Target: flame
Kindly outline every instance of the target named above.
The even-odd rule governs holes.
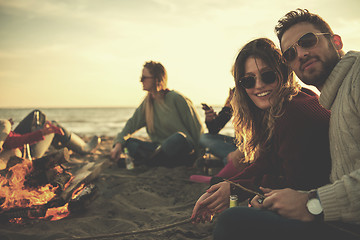
[[[19,223],[17,224],[22,223],[22,218],[12,218],[14,219],[10,219],[9,222],[14,223]]]
[[[75,199],[78,195],[79,196],[83,189],[84,189],[85,185],[86,184],[82,183],[81,186],[76,189],[72,194],[72,195],[71,199]]]
[[[7,210],[11,208],[18,207],[30,207],[36,205],[42,205],[46,203],[50,200],[55,196],[55,191],[58,187],[54,187],[50,184],[36,188],[27,188],[24,184],[25,180],[25,176],[32,170],[32,163],[28,160],[24,160],[22,164],[17,164],[9,169],[9,173],[10,177],[6,176],[0,176],[0,198],[5,199],[1,206],[2,210]]]
[[[42,219],[49,219],[52,221],[54,221],[62,219],[66,217],[70,214],[70,211],[68,209],[68,204],[67,202],[64,206],[55,208],[51,208],[47,210],[45,217],[41,218]],[[86,184],[82,183],[81,186],[76,189],[72,194],[72,195],[71,199],[75,199],[82,191],[84,189],[85,185]],[[71,182],[71,181],[72,180],[68,181]]]
[[[26,179],[24,178],[33,170],[31,160],[26,159],[21,163],[19,163],[10,168],[6,176],[0,176],[0,200],[5,200],[0,206],[0,213],[9,209],[18,207],[22,208],[43,205],[45,204],[56,196],[55,192],[58,187],[55,187],[49,184],[35,188],[31,188],[24,185]],[[38,219],[49,219],[53,221],[67,217],[70,213],[68,209],[68,202],[64,206],[47,209],[46,213],[44,217],[38,217]],[[79,195],[86,185],[83,184],[74,191],[71,198],[73,199]],[[9,221],[15,223],[21,223],[23,218],[14,218]],[[65,185],[65,189],[69,186],[73,176]],[[59,173],[64,170],[60,167],[55,168]],[[29,217],[32,218],[36,217]]]
[[[70,213],[68,209],[68,203],[67,203],[63,206],[55,208],[51,208],[47,210],[45,217],[39,219],[51,219],[49,220],[54,221],[62,219],[68,216]]]

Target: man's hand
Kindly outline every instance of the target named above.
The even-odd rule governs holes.
[[[251,199],[250,203],[252,207],[257,208],[261,208],[263,207],[262,203],[264,199],[257,195]]]
[[[273,211],[286,218],[295,219],[303,221],[311,221],[316,220],[314,216],[308,212],[306,206],[308,199],[308,192],[302,192],[287,188],[286,189],[274,190],[268,188],[264,188],[260,187],[260,188],[265,194],[265,198],[262,204],[255,204],[256,196],[251,202],[254,207],[258,207],[269,210]]]

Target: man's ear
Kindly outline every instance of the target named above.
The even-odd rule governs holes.
[[[340,36],[335,34],[335,35],[332,36],[334,44],[335,47],[337,51],[338,51],[342,50],[343,46],[343,44]]]

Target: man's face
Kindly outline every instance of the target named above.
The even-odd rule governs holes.
[[[319,35],[318,38],[318,43],[313,47],[309,49],[305,49],[295,44],[297,54],[294,60],[288,62],[289,65],[294,71],[300,80],[309,85],[313,85],[320,89],[335,66],[340,59],[340,56],[332,43],[328,40],[329,36]],[[305,34],[310,32],[317,33],[321,32],[312,25],[313,24],[303,22],[305,23],[298,23],[287,30],[282,37],[281,42],[282,53],[292,46]]]

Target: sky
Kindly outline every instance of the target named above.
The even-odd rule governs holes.
[[[274,30],[277,21],[289,11],[299,8],[305,8],[323,17],[330,25],[335,33],[341,35],[344,45],[344,50],[360,50],[357,44],[360,39],[360,0],[354,0],[230,0],[0,0],[0,108],[10,108],[25,107],[33,108],[56,107],[137,107],[146,95],[139,80],[144,62],[151,60],[160,61],[168,71],[168,87],[177,91],[188,97],[196,105],[205,102],[211,105],[221,105],[225,103],[229,88],[234,86],[230,70],[240,48],[249,41],[259,37],[267,37],[279,45]]]

